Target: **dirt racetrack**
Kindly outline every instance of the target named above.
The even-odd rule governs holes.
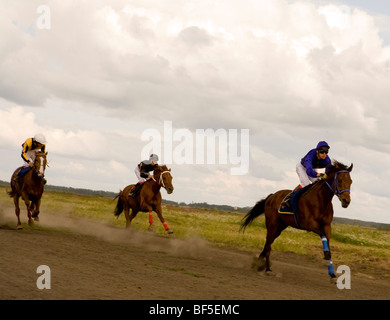
[[[352,268],[351,289],[339,290],[335,284],[331,284],[323,262],[314,262],[297,254],[277,252],[272,252],[273,275],[251,271],[252,255],[244,252],[221,249],[212,245],[201,239],[193,239],[183,240],[158,236],[152,233],[121,229],[94,222],[46,213],[42,215],[39,224],[45,228],[26,227],[22,230],[15,230],[16,220],[12,206],[0,209],[0,299],[107,299],[176,300],[180,299],[203,300],[309,299],[390,299],[390,281],[388,277],[366,274],[355,274]],[[50,266],[51,278],[51,288],[39,290],[36,283],[39,276],[36,269],[41,265]],[[22,216],[22,222],[26,222],[26,217]],[[335,259],[337,269],[337,257]]]

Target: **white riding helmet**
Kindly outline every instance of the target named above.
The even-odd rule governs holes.
[[[34,136],[34,140],[39,143],[42,144],[46,144],[46,139],[43,134],[37,134]]]
[[[153,162],[157,163],[158,159],[159,161],[158,155],[154,154],[151,154],[149,158],[149,161],[153,161]]]

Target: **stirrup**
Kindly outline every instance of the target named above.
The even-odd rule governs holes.
[[[281,204],[281,207],[284,207],[282,208],[286,207],[290,208],[290,202],[293,192],[290,192],[283,200]]]

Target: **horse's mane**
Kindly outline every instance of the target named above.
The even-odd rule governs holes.
[[[336,160],[332,160],[332,164],[331,165],[328,169],[328,173],[329,175],[335,172],[337,172],[343,170],[347,170],[349,167],[340,162]]]
[[[166,165],[165,164],[163,165],[157,165],[154,170],[155,170],[163,172],[164,171],[168,171],[168,169]]]

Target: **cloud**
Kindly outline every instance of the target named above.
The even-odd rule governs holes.
[[[376,172],[371,161],[388,161],[390,132],[387,127],[390,120],[387,103],[390,99],[390,46],[385,46],[381,34],[389,16],[373,16],[361,9],[326,2],[282,1],[171,1],[167,3],[152,1],[97,1],[81,3],[74,1],[47,1],[51,11],[51,27],[48,31],[37,28],[37,8],[42,2],[34,1],[0,2],[0,38],[0,98],[0,147],[14,152],[26,138],[40,131],[48,137],[53,162],[79,184],[97,184],[114,188],[128,181],[119,172],[127,170],[132,180],[132,168],[140,160],[140,153],[145,144],[140,138],[145,129],[161,130],[164,121],[172,121],[174,128],[185,128],[193,133],[198,129],[249,129],[251,152],[250,170],[238,190],[242,206],[256,191],[245,191],[245,187],[265,191],[272,187],[279,188],[296,185],[295,164],[321,139],[331,143],[332,156],[356,163],[357,180],[378,186],[375,192],[389,187],[381,178],[389,176],[387,171]],[[222,173],[226,168],[218,166],[184,166],[180,166],[178,177],[199,175],[197,196],[208,201],[214,198],[200,187],[207,182],[209,190],[216,190],[218,182],[212,178],[217,171],[219,180],[227,179]],[[65,182],[60,171],[56,172],[56,181]],[[359,192],[363,192],[363,184],[356,182]],[[113,172],[112,180],[119,181],[110,183],[108,172]],[[189,188],[182,179],[182,190]],[[184,191],[177,191],[184,197],[188,197]]]
[[[169,116],[171,120],[181,119],[190,109],[194,113],[190,122],[195,128],[204,123],[211,127],[213,118],[216,126],[229,122],[228,114],[233,111],[237,117],[231,123],[250,123],[245,113],[237,113],[237,109],[250,110],[252,116],[275,122],[289,122],[287,116],[299,114],[304,107],[310,123],[318,116],[318,110],[327,109],[345,119],[340,110],[348,110],[351,115],[356,113],[358,103],[366,103],[373,93],[379,93],[378,101],[385,101],[386,90],[374,89],[370,82],[373,77],[380,80],[377,84],[380,88],[388,86],[386,71],[390,55],[389,49],[382,47],[379,32],[372,17],[360,10],[345,11],[345,6],[327,5],[319,7],[306,2],[287,3],[283,1],[262,2],[258,4],[248,1],[237,3],[230,1],[219,4],[203,2],[189,2],[184,5],[174,2],[169,8],[155,3],[139,6],[117,1],[110,5],[100,3],[86,4],[76,9],[72,3],[65,5],[52,3],[52,29],[48,31],[37,30],[34,36],[27,34],[14,25],[11,36],[19,45],[6,54],[0,65],[0,69],[5,76],[0,87],[5,98],[19,103],[43,105],[51,97],[99,105],[123,114],[128,110],[149,109],[160,121]],[[368,122],[370,129],[381,124],[375,123],[376,115],[367,114],[354,120],[360,124]],[[235,12],[226,18],[220,12]],[[28,21],[34,22],[32,15]]]
[[[32,136],[41,129],[35,122],[35,115],[31,112],[24,112],[24,109],[21,107],[15,107],[8,110],[0,110],[0,117],[1,121],[0,132],[0,145],[8,147],[12,145],[20,145],[20,148],[26,139],[24,135],[27,131]]]

